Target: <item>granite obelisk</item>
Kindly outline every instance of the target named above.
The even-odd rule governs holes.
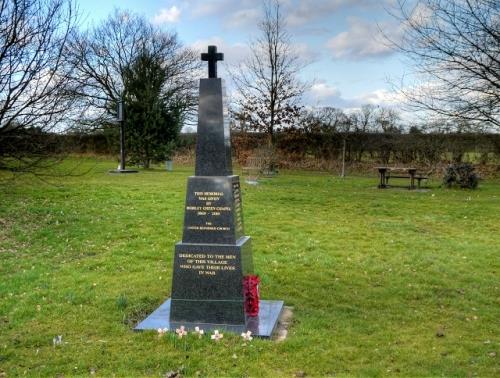
[[[226,99],[223,80],[217,77],[217,61],[223,60],[223,54],[217,52],[216,46],[209,46],[208,53],[202,54],[202,59],[209,62],[209,78],[200,80],[195,175],[188,178],[182,241],[175,248],[171,298],[135,328],[139,330],[162,328],[173,329],[183,325],[189,330],[197,326],[206,329],[224,329],[236,332],[250,330],[256,336],[269,337],[272,333],[283,306],[283,301],[260,301],[260,310],[256,317],[245,312],[244,279],[254,276],[250,236],[244,236],[243,216],[239,177],[232,173],[230,134],[227,114]]]

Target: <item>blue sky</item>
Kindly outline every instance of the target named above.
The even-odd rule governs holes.
[[[309,63],[301,74],[303,79],[313,83],[312,87],[304,97],[304,101],[309,105],[355,108],[365,103],[397,106],[399,100],[391,91],[391,82],[397,82],[405,72],[401,56],[393,51],[384,40],[382,33],[397,40],[402,28],[387,11],[394,5],[394,0],[282,0],[284,13],[287,18],[287,26],[297,50]],[[126,9],[143,15],[166,30],[175,30],[183,44],[202,50],[209,44],[216,44],[221,52],[225,52],[225,61],[219,71],[219,76],[225,77],[224,65],[234,64],[243,59],[248,52],[248,43],[257,32],[257,23],[262,13],[262,3],[257,0],[78,0],[78,5],[86,23],[97,23],[108,16],[115,8]]]

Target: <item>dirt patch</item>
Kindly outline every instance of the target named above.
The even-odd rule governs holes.
[[[278,324],[275,332],[273,336],[273,340],[277,342],[284,341],[287,337],[289,327],[292,322],[293,316],[293,307],[288,306],[284,306],[283,311],[282,311],[278,320]]]
[[[128,308],[123,314],[122,322],[127,326],[132,329],[141,321],[153,312],[159,305],[158,300],[153,298],[147,297],[142,297],[139,301],[135,302],[132,306],[124,306]]]

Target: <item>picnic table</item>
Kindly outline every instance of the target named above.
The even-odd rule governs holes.
[[[420,188],[422,180],[428,179],[428,177],[417,173],[417,168],[411,167],[391,167],[381,166],[375,168],[379,171],[380,180],[378,188],[389,188],[389,179],[393,178],[400,179],[409,179],[409,184],[408,189],[415,189],[415,180],[417,180],[417,187]]]

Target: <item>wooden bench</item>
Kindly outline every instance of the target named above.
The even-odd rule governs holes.
[[[279,173],[277,168],[272,169],[270,168],[272,159],[272,156],[266,156],[259,154],[257,155],[252,155],[247,158],[245,165],[242,169],[242,174],[246,176],[248,181],[257,181],[260,176],[270,177],[274,176]]]
[[[377,167],[380,177],[380,182],[378,186],[380,188],[385,188],[389,187],[389,179],[410,179],[409,189],[415,189],[415,180],[417,180],[417,188],[421,188],[421,181],[429,179],[426,175],[417,174],[417,169],[412,167],[408,168],[401,168],[393,167],[395,168],[387,167]]]
[[[262,173],[263,168],[265,165],[265,159],[260,156],[251,156],[247,158],[244,168],[242,166],[242,174],[250,181],[257,181],[259,177]]]

